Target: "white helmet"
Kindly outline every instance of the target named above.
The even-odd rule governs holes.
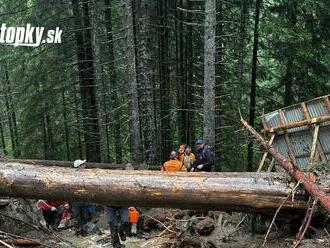
[[[86,163],[87,160],[83,160],[77,159],[79,160],[75,160],[73,166],[74,168],[78,168],[79,167],[85,163]]]

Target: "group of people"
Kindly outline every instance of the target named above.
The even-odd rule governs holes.
[[[97,210],[95,205],[93,205],[77,202],[70,203],[58,201],[40,200],[37,203],[37,207],[41,209],[44,219],[46,227],[52,229],[57,229],[69,227],[72,219],[76,236],[85,236],[89,233],[94,233],[100,231],[94,223],[93,224]],[[105,206],[107,221],[110,227],[111,235],[111,243],[114,248],[121,248],[125,246],[119,240],[125,241],[127,236],[133,236],[132,229],[135,230],[136,237],[143,238],[144,236],[143,228],[144,224],[144,217],[142,213],[142,209],[133,207]],[[84,169],[86,166],[86,160],[75,160],[72,166],[77,169]],[[135,169],[129,165],[125,167],[128,170]]]
[[[168,161],[164,163],[161,167],[161,171],[182,171],[195,172],[204,171],[208,172],[215,171],[215,158],[213,148],[212,146],[206,144],[203,140],[200,139],[195,142],[196,151],[196,155],[192,152],[192,148],[190,146],[183,144],[180,145],[178,151],[174,150],[170,152],[169,159]]]
[[[96,210],[96,206],[77,202],[70,203],[57,201],[38,200],[37,206],[42,209],[42,211],[46,224],[48,228],[61,228],[68,226],[68,221],[73,220],[75,232],[76,235],[84,236],[88,234],[88,224],[93,222],[93,216],[95,216]],[[196,155],[192,152],[192,148],[188,145],[183,144],[179,146],[178,151],[171,151],[168,161],[161,166],[161,171],[184,171],[193,172],[206,171],[208,172],[215,171],[215,163],[213,147],[206,144],[203,140],[200,139],[196,141],[195,146]],[[132,236],[132,226],[133,226],[138,237],[143,237],[143,226],[144,219],[142,209],[132,207],[120,206],[107,206],[105,207],[107,218],[111,232],[111,243],[114,248],[120,248],[125,246],[119,240],[125,241],[127,236]],[[86,160],[76,160],[73,164],[74,169],[84,169],[86,166]],[[131,165],[127,165],[125,170],[130,170],[134,169]]]

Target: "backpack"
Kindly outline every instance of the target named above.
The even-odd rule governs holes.
[[[210,151],[210,153],[214,161],[215,151],[215,147],[210,145],[205,145],[204,149],[203,150],[203,156],[206,150]]]
[[[204,149],[203,150],[203,156],[205,159],[205,152],[206,150],[209,151],[213,162],[213,165],[215,165],[215,147],[210,145],[205,145]]]

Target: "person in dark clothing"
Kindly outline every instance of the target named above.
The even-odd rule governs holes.
[[[81,203],[76,202],[71,204],[75,212],[76,216],[76,217],[74,220],[75,233],[78,237],[80,235],[82,236],[86,236],[87,234],[87,226],[89,215],[89,214],[86,210],[86,205]]]
[[[121,248],[125,247],[124,245],[120,243],[120,240],[125,241],[130,228],[131,227],[129,223],[128,207],[123,207],[107,206],[106,209],[107,217],[110,228],[111,234],[111,243],[114,248]],[[120,218],[120,222],[119,220],[118,218]],[[120,235],[120,239],[119,238]]]
[[[214,153],[211,148],[211,146],[206,145],[204,141],[199,139],[199,140],[196,141],[196,152],[197,152],[196,156],[196,160],[194,163],[194,167],[190,170],[193,171],[202,171],[211,172],[215,171],[215,166]]]

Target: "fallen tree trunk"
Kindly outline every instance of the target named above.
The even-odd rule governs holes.
[[[24,163],[38,165],[48,166],[69,167],[73,167],[73,161],[69,161],[49,160],[43,160],[23,159],[9,159],[8,162],[20,163]],[[90,168],[109,169],[125,169],[125,164],[104,163],[88,162],[86,162],[86,168]],[[138,169],[141,170],[160,170],[160,165],[153,165],[141,164],[143,165],[139,165]]]
[[[299,182],[301,182],[306,190],[314,199],[318,199],[323,207],[330,213],[330,195],[327,194],[325,190],[320,187],[314,182],[315,178],[312,177],[310,173],[306,173],[302,171],[297,167],[289,160],[281,154],[248,124],[245,120],[241,119],[241,121],[245,128],[251,133],[254,138],[260,142],[264,149],[266,149],[283,168],[294,178]]]
[[[200,173],[141,171],[128,171],[93,169],[94,170],[53,167],[48,167],[18,163],[0,162],[0,195],[37,199],[47,199],[95,203],[107,205],[175,208],[192,209],[209,209],[239,211],[252,211],[265,212],[275,210],[286,198],[290,190],[287,186],[287,179],[284,174],[274,173]],[[306,196],[303,191],[295,193],[295,200],[286,202],[282,210],[302,210],[306,208]]]

